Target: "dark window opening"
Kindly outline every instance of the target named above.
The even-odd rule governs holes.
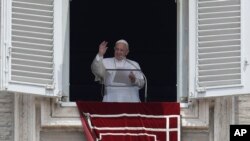
[[[106,57],[113,57],[113,47],[116,40],[121,39],[127,40],[130,46],[130,52],[127,57],[138,62],[148,80],[148,101],[176,101],[176,74],[177,70],[176,61],[177,56],[176,55],[177,45],[176,32],[177,22],[176,5],[175,0],[142,1],[128,0],[99,1],[101,0],[73,0],[70,4],[70,101],[82,100],[87,101],[102,101],[101,90],[101,85],[94,81],[94,75],[91,73],[90,66],[98,51],[98,44],[104,40],[109,42],[109,48],[105,56]],[[144,101],[144,88],[140,90],[141,101]]]

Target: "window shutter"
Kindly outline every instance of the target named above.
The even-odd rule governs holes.
[[[5,90],[22,93],[26,93],[50,96],[59,96],[61,92],[62,86],[61,87],[62,68],[60,68],[63,59],[62,48],[62,40],[60,32],[62,29],[62,24],[61,18],[60,11],[62,6],[60,0],[8,0],[10,9],[7,13],[7,20],[10,24],[8,33],[5,35],[9,38],[7,41],[10,45],[6,47],[6,55],[8,67],[5,68],[7,77]]]
[[[12,36],[11,65],[11,81],[15,82],[28,83],[38,84],[52,86],[53,84],[53,21],[53,1],[45,0],[13,0],[12,5],[12,26],[11,31]]]
[[[4,59],[4,38],[3,34],[4,35],[3,21],[4,15],[3,17],[4,4],[2,0],[0,0],[0,89],[1,91],[4,87],[4,80],[3,82],[4,76],[4,68],[3,68],[5,64]]]
[[[243,18],[248,18],[243,16],[242,12],[246,12],[241,1],[245,0],[197,0],[190,3],[190,31],[195,33],[190,33],[190,56],[190,75],[190,97],[202,97],[219,96],[239,94],[246,94],[249,85],[243,81],[243,76],[248,75],[248,71],[244,70],[244,56],[249,54],[243,52],[247,46],[243,43],[244,35],[242,32],[243,28],[242,26],[244,21]]]

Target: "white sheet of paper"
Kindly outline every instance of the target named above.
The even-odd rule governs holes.
[[[116,71],[116,74],[115,74],[113,82],[118,83],[130,84],[129,75],[130,72],[128,71]]]

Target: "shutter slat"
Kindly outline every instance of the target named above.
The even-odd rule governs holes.
[[[13,36],[12,39],[13,41],[18,42],[31,42],[35,44],[50,45],[54,42],[53,41],[39,40],[29,38],[19,37]]]
[[[217,58],[213,58],[209,59],[211,58],[207,59],[209,58],[203,59],[198,59],[199,64],[201,65],[208,64],[222,63],[225,62],[223,63],[235,62],[240,61],[241,57],[240,56],[234,57],[230,57],[232,56],[228,57],[223,57]]]
[[[238,33],[236,34],[229,34],[225,35],[221,34],[217,35],[219,34],[215,35],[211,35],[203,36],[199,36],[198,40],[200,41],[198,42],[209,41],[215,41],[220,40],[218,41],[223,40],[238,39],[240,39],[240,34]]]
[[[53,10],[49,10],[37,9],[39,8],[35,9],[34,7],[30,8],[24,7],[26,8],[22,7],[18,7],[12,6],[12,8],[18,11],[18,10],[22,11],[21,10],[27,11],[24,13],[28,12],[27,13],[37,12],[38,13],[48,13],[45,15],[52,15],[53,14]]]
[[[33,8],[38,8],[47,9],[48,10],[53,8],[54,7],[50,4],[44,4],[36,3],[19,1],[13,1],[13,4],[14,6],[19,5],[23,7],[23,6]]]
[[[20,36],[12,35],[12,40],[15,41],[30,42],[41,44],[46,44],[51,45],[53,42],[53,40],[51,39],[37,38],[24,36]]]
[[[237,22],[241,21],[240,20],[240,16],[236,16],[234,17],[225,17],[221,18],[223,17],[209,18],[203,18],[198,21],[200,25],[201,24],[209,24],[207,25],[212,24],[216,24],[228,22],[232,23]]]
[[[34,34],[43,35],[50,36],[50,40],[53,36],[53,34],[51,33],[47,33],[37,32],[31,31],[21,30],[17,30],[13,29],[12,32],[16,32],[27,33]]]
[[[17,58],[29,60],[32,60],[46,62],[52,62],[53,58],[52,56],[46,56],[38,55],[26,54],[20,53],[12,52],[12,56],[13,58]]]
[[[225,52],[220,52],[206,53],[199,53],[199,56],[197,56],[201,59],[208,58],[216,58],[225,57],[236,56],[240,56],[240,54],[241,56],[240,51],[223,51]]]
[[[45,79],[35,78],[20,76],[13,75],[12,74],[11,79],[15,81],[23,83],[22,82],[34,83],[41,84],[45,84],[52,85],[53,81],[54,80],[49,79]]]
[[[30,26],[26,25],[16,24],[13,23],[12,25],[12,29],[17,30],[22,30],[34,32],[47,33],[53,33],[53,28],[40,27],[36,26]]]
[[[17,70],[13,69],[12,72],[13,75],[17,76],[21,76],[35,78],[48,79],[52,79],[52,74],[50,73],[40,73],[32,71],[27,71]]]
[[[224,40],[219,40],[215,39],[217,40],[213,39],[215,40],[203,41],[199,41],[200,44],[213,43],[225,42],[232,41],[232,40],[226,40],[228,39]],[[238,39],[238,36],[236,39],[232,39],[235,41],[240,41],[240,39]],[[199,39],[199,38],[198,37],[198,39]]]
[[[31,54],[37,55],[48,56],[52,56],[53,55],[53,51],[48,50],[50,51],[43,50],[31,49],[29,49],[16,47],[12,47],[12,52],[22,53]]]
[[[211,47],[207,47],[199,48],[198,51],[200,53],[209,53],[216,52],[231,51],[235,51],[240,49],[240,46],[238,45],[235,45],[231,46],[221,46]]]
[[[224,34],[224,32],[226,32],[226,31],[231,31],[232,30],[240,31],[240,27],[236,27],[236,28],[223,28],[223,29],[207,29],[207,30],[199,29],[198,33],[209,32],[210,30],[211,32],[219,32],[220,33],[220,32],[223,32],[222,34]],[[237,33],[237,32],[233,32],[233,33]],[[218,33],[215,33],[215,34],[218,34]],[[223,32],[223,31],[225,31]],[[213,34],[212,35],[213,35]]]
[[[227,74],[236,73],[240,73],[240,68],[228,68],[226,69],[222,68],[224,69],[220,69],[206,70],[201,70],[197,73],[199,73],[199,76],[216,75],[221,74]]]
[[[235,45],[240,45],[241,40],[239,39],[233,39],[235,40],[231,39],[233,40],[226,40],[214,41],[200,42],[198,43],[200,48],[204,47],[208,47],[221,46],[228,46],[226,45],[230,46]]]
[[[204,7],[200,7],[200,4],[198,10],[209,9],[215,11],[218,9],[224,10],[223,9],[223,8],[227,8],[226,9],[231,11],[231,9],[233,9],[235,7],[239,7],[240,5],[239,4],[227,5],[223,4],[225,5],[213,5]]]
[[[217,29],[223,29],[232,28],[236,28],[240,27],[240,22],[232,22],[228,23],[222,23],[210,24],[206,24],[198,25],[198,29],[201,30],[207,30],[212,29],[210,30]]]
[[[15,24],[25,25],[29,25],[33,26],[40,27],[52,28],[53,26],[53,22],[50,22],[38,20],[32,20],[17,18],[12,18],[12,22],[17,23]]]
[[[32,43],[24,42],[16,41],[12,41],[12,46],[16,47],[29,48],[43,50],[52,50],[53,46],[51,45],[42,44]]]
[[[32,14],[24,13],[16,12],[12,12],[12,17],[15,18],[20,17],[18,18],[25,19],[31,19],[45,21],[49,22],[53,22],[53,16],[47,16]]]
[[[11,67],[12,67],[12,69],[24,71],[30,71],[44,73],[52,73],[53,71],[53,69],[51,68],[42,67],[34,66],[25,65],[15,64],[13,63]]]
[[[213,75],[209,75],[201,76],[198,78],[200,82],[201,81],[212,81],[227,80],[236,79],[240,79],[241,77],[240,73],[234,73],[236,74],[229,73],[231,74],[227,74]]]
[[[41,29],[46,31],[50,33],[52,32],[53,28],[52,27],[38,26],[34,25],[30,25],[26,24],[28,25],[17,23],[16,23],[12,25],[23,28],[27,27],[31,29],[35,29],[33,28],[37,29]]]
[[[227,17],[236,16],[240,16],[240,11],[228,11],[230,12],[226,11],[228,12],[215,12],[205,13],[201,13],[198,15],[199,19],[208,18],[212,18]]]
[[[199,8],[198,10],[199,14],[202,13],[207,13],[222,12],[226,12],[239,11],[240,9],[240,5],[233,5],[231,6],[221,6],[213,7]]]
[[[232,5],[236,5],[240,4],[239,0],[232,0],[234,1],[230,0],[232,1],[215,1],[201,2],[198,3],[199,7],[213,7],[217,6],[215,7],[219,6],[223,6],[227,5],[228,6]]]
[[[223,87],[227,86],[228,87],[232,87],[236,85],[238,85],[242,82],[241,81],[240,79],[233,79],[231,80],[223,80],[217,81],[219,80],[215,81],[208,81],[200,82],[197,84],[201,87],[209,87],[207,88],[212,87]]]
[[[218,0],[198,0],[198,3],[202,3],[213,2],[213,1],[216,2],[217,1],[218,3]],[[219,0],[222,1],[233,1],[231,0]]]
[[[50,39],[50,41],[52,37],[53,39],[53,34],[47,33],[32,32],[20,30],[12,30],[12,34],[13,34],[17,36],[21,36],[32,37],[37,38]]]
[[[240,32],[240,28],[238,27],[236,28],[231,28],[217,29],[204,30],[200,29],[198,33],[199,36],[213,35],[228,34],[239,33]]]
[[[29,3],[42,5],[52,5],[54,0],[13,0],[13,2],[16,2]]]
[[[208,64],[199,64],[199,70],[203,70],[216,69],[222,69],[223,67],[228,68],[234,68],[238,67],[236,68],[240,67],[240,63],[238,62],[232,62],[228,63],[224,62],[226,63],[222,62],[224,63],[220,63]]]
[[[34,40],[38,40],[49,41],[50,42],[54,40],[50,38],[50,39],[41,38],[35,37],[23,36],[15,35],[15,34],[11,36],[13,37],[20,38],[24,38]]]
[[[41,67],[49,68],[53,68],[53,63],[49,62],[45,62],[41,61],[30,60],[18,58],[12,58],[12,63],[15,64],[28,66]]]

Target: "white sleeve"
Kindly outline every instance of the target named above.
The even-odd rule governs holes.
[[[105,68],[103,64],[103,57],[98,55],[99,54],[97,54],[91,65],[91,68],[92,72],[95,76],[95,81],[102,81],[104,76],[105,70]]]
[[[136,85],[140,88],[141,88],[145,85],[145,81],[143,73],[144,72],[138,71],[136,72],[135,73],[136,79],[134,83]],[[133,65],[136,69],[140,69],[141,71],[141,69],[138,63],[134,63]]]

